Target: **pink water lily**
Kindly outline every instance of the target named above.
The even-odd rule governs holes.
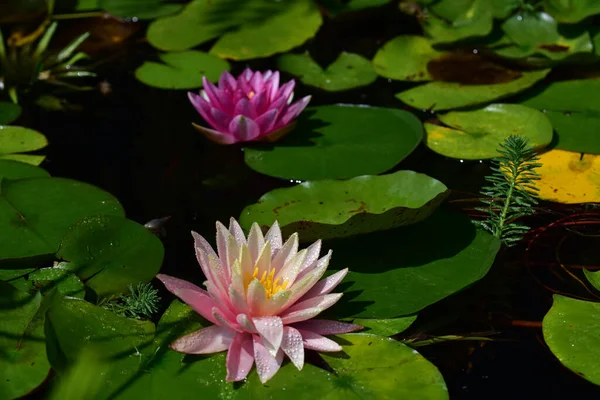
[[[257,223],[252,225],[247,239],[238,223],[232,218],[228,229],[217,221],[217,254],[203,237],[193,231],[197,259],[207,279],[205,284],[207,291],[189,282],[161,274],[157,276],[167,288],[202,316],[214,324],[182,337],[171,344],[171,349],[188,354],[207,354],[228,350],[226,361],[227,381],[239,381],[245,379],[255,363],[260,382],[266,382],[279,370],[285,354],[299,371],[304,367],[304,349],[335,353],[343,348],[325,335],[347,333],[362,329],[360,325],[313,318],[340,300],[341,293],[331,294],[332,290],[340,283],[349,270],[345,269],[320,280],[327,268],[332,252],[319,259],[321,240],[298,252],[298,234],[294,232],[284,244],[278,222],[274,223],[264,237]]]
[[[291,104],[295,82],[291,80],[280,87],[279,82],[280,77],[278,71],[273,72],[269,70],[263,73],[246,69],[236,79],[227,71],[223,72],[218,83],[218,88],[203,76],[203,89],[200,94],[188,93],[189,99],[198,112],[214,130],[194,124],[192,125],[211,140],[221,144],[229,144],[259,140],[276,140],[284,134],[291,128],[291,124],[309,103],[311,96],[306,96],[295,103]]]

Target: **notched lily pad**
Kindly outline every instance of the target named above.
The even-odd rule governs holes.
[[[66,269],[59,266],[54,267],[39,269],[10,282],[12,285],[25,292],[34,293],[39,290],[44,296],[49,291],[55,289],[61,294],[65,296],[80,298],[84,298],[85,292],[84,285],[76,276]]]
[[[22,153],[39,150],[47,146],[48,142],[44,135],[34,130],[18,126],[4,126],[0,125],[0,159],[6,159],[24,162],[34,165],[39,165],[45,158],[45,156],[39,155],[22,154]]]
[[[298,232],[301,240],[306,241],[349,236],[413,224],[426,218],[437,208],[448,195],[448,188],[440,182],[426,175],[410,171],[399,171],[392,174],[379,176],[362,176],[347,180],[327,180],[302,183],[291,188],[276,189],[262,196],[257,204],[246,207],[239,218],[242,226],[249,228],[254,221],[264,227],[269,226],[277,219],[285,235]]]
[[[352,53],[342,52],[334,62],[325,69],[323,69],[313,60],[308,53],[300,54],[286,54],[279,57],[277,61],[278,68],[300,78],[303,83],[307,85],[316,87],[328,91],[342,91],[368,85],[375,81],[377,76],[370,61],[359,55]]]
[[[439,56],[443,53],[433,49],[431,42],[425,37],[413,35],[401,35],[389,41],[380,48],[373,59],[373,65],[377,73],[381,76],[392,79],[404,81],[426,81],[434,79],[428,70],[428,63],[433,59]]]
[[[466,0],[460,1],[458,5],[456,0],[441,0],[431,5],[431,12],[428,12],[426,18],[422,19],[422,26],[425,33],[435,43],[450,43],[475,36],[486,36],[492,31],[493,25],[492,5],[489,0]]]

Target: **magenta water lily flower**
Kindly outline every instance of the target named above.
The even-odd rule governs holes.
[[[215,142],[222,144],[229,144],[259,140],[275,141],[289,131],[291,124],[309,103],[311,96],[307,96],[292,104],[295,81],[291,80],[280,87],[279,82],[280,77],[278,71],[273,72],[269,70],[263,73],[247,69],[235,79],[228,71],[223,72],[218,83],[218,88],[203,76],[203,83],[204,89],[200,91],[200,95],[188,93],[190,101],[202,117],[213,129],[208,128],[193,124],[196,129]]]
[[[255,363],[259,378],[264,384],[279,370],[285,354],[300,371],[303,367],[305,349],[327,352],[336,352],[342,349],[340,345],[324,336],[352,332],[363,328],[359,325],[312,318],[339,301],[341,293],[331,294],[332,290],[340,283],[349,270],[345,269],[320,280],[327,268],[332,252],[319,259],[321,240],[298,252],[298,236],[295,232],[284,244],[280,229],[276,221],[264,237],[257,224],[253,224],[247,239],[237,222],[232,218],[228,229],[217,221],[217,254],[203,237],[193,232],[197,259],[207,279],[205,290],[186,281],[161,274],[157,276],[167,288],[202,316],[215,324],[179,338],[170,347],[179,352],[190,354],[207,354],[228,350],[226,359],[227,381],[239,381],[245,379]]]

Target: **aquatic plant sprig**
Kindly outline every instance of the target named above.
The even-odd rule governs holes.
[[[140,282],[134,289],[133,285],[129,285],[130,294],[122,295],[116,298],[111,298],[107,299],[99,304],[104,308],[121,315],[131,318],[140,319],[144,318],[149,319],[158,311],[158,304],[161,299],[158,295],[158,290],[153,288],[152,284]]]
[[[500,146],[498,150],[500,156],[492,160],[492,174],[485,178],[491,185],[483,187],[480,193],[485,197],[480,201],[488,207],[479,207],[475,210],[486,212],[488,218],[474,222],[500,239],[505,245],[510,246],[519,241],[530,228],[516,221],[518,219],[533,214],[533,208],[537,203],[537,194],[538,188],[534,186],[535,181],[541,179],[535,169],[541,166],[535,153],[527,138],[517,135],[510,135]]]

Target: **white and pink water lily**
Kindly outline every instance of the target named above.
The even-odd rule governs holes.
[[[360,325],[313,318],[336,303],[343,294],[331,292],[342,280],[349,270],[345,269],[321,279],[327,269],[332,251],[320,258],[321,240],[299,251],[298,233],[293,233],[284,244],[279,224],[275,222],[264,236],[257,223],[252,225],[247,238],[236,220],[231,218],[229,229],[217,221],[217,253],[203,237],[193,231],[197,259],[207,280],[205,290],[186,281],[162,274],[157,276],[168,289],[202,316],[214,324],[182,337],[172,343],[171,348],[179,352],[190,354],[205,354],[228,351],[226,359],[227,381],[239,381],[245,379],[255,363],[260,381],[264,383],[274,376],[282,364],[285,354],[299,371],[303,368],[305,349],[327,352],[341,351],[341,346],[325,336],[356,331],[362,329]]]

